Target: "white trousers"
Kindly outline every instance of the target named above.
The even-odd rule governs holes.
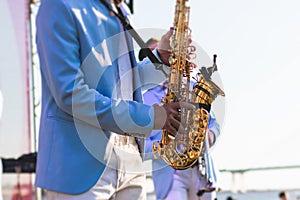
[[[215,193],[204,193],[200,198],[197,194],[198,191],[205,186],[206,182],[203,177],[200,176],[200,171],[199,173],[198,167],[194,167],[184,170],[176,170],[173,176],[173,182],[172,187],[166,199],[167,200],[213,200],[215,197]]]
[[[97,182],[91,189],[84,193],[77,195],[72,195],[50,191],[46,191],[47,200],[146,200],[146,192],[145,188],[146,180],[145,175],[143,171],[142,164],[142,160],[139,153],[138,147],[133,137],[125,136],[121,136],[116,134],[112,134],[109,141],[114,143],[112,154],[110,160],[105,169],[102,175]]]

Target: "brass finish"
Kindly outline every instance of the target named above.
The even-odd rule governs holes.
[[[189,16],[190,8],[186,4],[187,0],[177,0],[176,5],[174,23],[174,29],[171,41],[171,56],[169,60],[170,66],[169,84],[166,96],[162,99],[162,103],[166,104],[172,102],[188,102],[193,103],[197,106],[195,110],[180,109],[180,113],[181,123],[184,128],[184,132],[178,132],[175,138],[170,136],[167,130],[163,130],[162,139],[153,143],[153,152],[156,157],[160,156],[167,164],[175,169],[187,169],[195,164],[201,153],[205,139],[208,126],[209,116],[209,111],[200,106],[201,104],[210,106],[215,98],[219,95],[224,96],[224,92],[210,79],[211,74],[217,69],[214,58],[214,64],[210,69],[210,74],[206,68],[202,68],[195,78],[196,82],[192,90],[190,87],[191,82],[190,75],[195,65],[188,60],[189,55],[194,53],[195,49],[193,46],[189,46],[189,40],[191,31],[189,28]]]

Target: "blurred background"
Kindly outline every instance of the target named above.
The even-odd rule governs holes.
[[[215,76],[216,81],[221,85],[226,94],[226,98],[218,97],[214,106],[217,118],[221,124],[221,136],[211,153],[220,171],[219,178],[219,183],[221,190],[218,194],[218,199],[225,199],[227,195],[232,195],[239,199],[278,199],[278,191],[285,190],[289,192],[291,199],[296,199],[300,192],[300,156],[297,155],[300,150],[300,128],[299,124],[300,102],[299,88],[300,84],[299,74],[300,70],[300,15],[298,11],[300,4],[299,0],[244,0],[212,1],[190,0],[189,5],[191,6],[190,23],[194,42],[200,47],[198,50],[208,58],[217,53],[218,72]],[[40,94],[40,86],[38,63],[34,42],[34,19],[40,2],[25,0],[0,0],[0,7],[1,14],[0,23],[1,27],[0,34],[1,46],[0,55],[0,158],[16,158],[25,153],[35,152],[37,147],[36,143],[39,112]],[[145,40],[153,36],[159,38],[172,26],[174,14],[175,0],[136,0],[128,2],[133,10],[133,25]],[[21,191],[23,198],[34,199],[36,192],[32,185],[34,181],[34,174],[24,174],[6,173],[2,175],[3,199],[16,199]],[[211,63],[206,60],[197,59],[197,64],[206,66]],[[151,176],[149,182],[149,200],[151,197]]]

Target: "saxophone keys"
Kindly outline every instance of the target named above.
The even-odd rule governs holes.
[[[175,140],[175,137],[173,135],[169,134],[168,133],[168,138],[172,139],[170,140]]]
[[[177,59],[171,56],[169,59],[170,66],[171,65],[175,65],[177,63]]]
[[[203,135],[200,134],[200,135],[194,138],[194,142],[197,143],[199,143],[203,141],[204,139]]]
[[[188,152],[187,154],[189,158],[193,160],[193,159],[197,159],[200,155],[200,149],[197,148],[193,146]]]

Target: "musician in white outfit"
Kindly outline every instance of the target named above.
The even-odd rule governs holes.
[[[169,166],[161,159],[154,159],[152,152],[152,145],[153,141],[160,140],[162,135],[160,130],[152,131],[152,132],[149,138],[146,139],[146,155],[145,159],[152,159],[152,174],[155,190],[157,200],[205,200],[211,200],[215,199],[216,195],[215,191],[209,191],[216,187],[216,176],[217,170],[216,170],[209,154],[203,155],[206,163],[206,169],[201,169],[202,165],[199,162],[190,168],[185,170],[176,170]],[[149,90],[143,94],[145,104],[151,105],[155,103],[159,103],[166,93],[167,84],[165,83]],[[208,129],[208,144],[207,150],[213,146],[220,134],[220,130],[218,122],[217,122],[211,111]],[[207,188],[207,192],[200,193]],[[207,181],[209,177],[211,181]],[[200,162],[203,161],[201,158]]]

